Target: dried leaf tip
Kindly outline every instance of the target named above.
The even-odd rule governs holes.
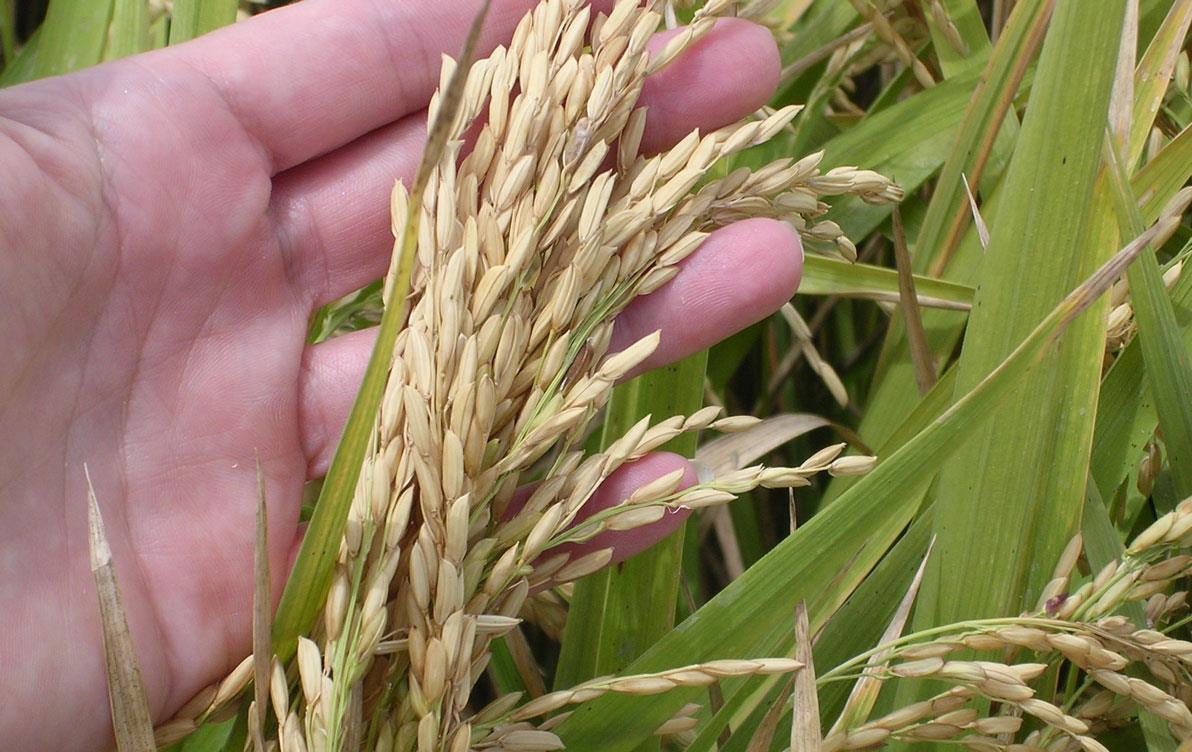
[[[93,572],[110,565],[112,556],[110,546],[107,540],[103,521],[87,464],[85,462],[83,467],[87,485],[88,494],[90,561]]]
[[[88,466],[83,465],[88,489],[89,523],[89,542],[91,567],[96,587],[101,621],[110,710],[117,749],[121,752],[151,752],[156,749],[151,717],[138,663],[112,562],[112,557]]]
[[[812,643],[808,613],[805,602],[800,601],[796,608],[795,641],[795,658],[803,667],[794,677],[793,706],[790,748],[802,752],[819,752],[821,748],[821,739],[820,735],[821,723],[813,659]]]

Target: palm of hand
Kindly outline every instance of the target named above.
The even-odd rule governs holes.
[[[303,343],[310,311],[382,274],[388,245],[385,200],[394,176],[412,173],[423,126],[420,111],[437,76],[426,33],[443,29],[430,45],[455,49],[473,13],[470,7],[340,5],[314,1],[275,12],[189,45],[0,93],[0,160],[9,178],[0,185],[0,301],[0,336],[11,356],[0,360],[0,555],[0,601],[6,608],[0,664],[16,668],[0,702],[0,736],[14,749],[103,748],[108,724],[98,618],[87,560],[84,463],[88,464],[99,497],[152,709],[159,721],[242,658],[249,643],[257,455],[268,482],[271,566],[277,595],[295,542],[302,483],[324,469],[371,347],[367,332],[309,348]],[[769,221],[752,221],[717,232],[668,287],[635,304],[617,324],[623,343],[661,327],[665,337],[654,364],[681,357],[766,315],[792,293],[799,267],[789,231]],[[644,95],[664,118],[650,124],[646,142],[662,147],[695,127],[716,127],[750,112],[768,97],[776,77],[777,59],[767,33],[741,22],[718,31]],[[509,0],[489,18],[497,36],[508,33],[528,2]],[[742,77],[723,64],[726,57],[759,68]],[[359,59],[347,62],[338,48],[347,43]],[[238,79],[250,67],[263,87]],[[394,80],[393,69],[414,71],[406,80]],[[46,723],[68,712],[71,724]],[[407,44],[383,43],[385,32]]]
[[[0,461],[7,524],[0,536],[6,562],[0,601],[18,604],[18,620],[37,626],[39,639],[56,651],[69,644],[84,674],[95,670],[99,629],[92,610],[75,607],[90,594],[81,488],[82,462],[88,463],[101,499],[133,629],[157,637],[142,644],[141,660],[155,712],[174,705],[243,652],[246,619],[227,619],[226,610],[245,611],[249,607],[256,452],[270,478],[270,498],[298,499],[308,466],[302,442],[299,390],[306,321],[312,306],[311,287],[288,262],[269,211],[271,177],[266,159],[204,81],[179,76],[166,88],[142,70],[128,70],[120,83],[128,95],[94,102],[90,115],[61,108],[66,92],[48,92],[61,142],[43,147],[12,182],[46,195],[21,221],[31,262],[3,278],[1,298],[33,306],[5,319],[24,327],[5,338],[18,343],[16,357],[0,362],[3,422],[11,432]],[[278,573],[296,533],[296,506],[290,501],[270,507],[273,572]],[[66,216],[42,216],[41,211],[67,205]],[[43,296],[22,295],[33,286],[54,291]],[[14,655],[0,657],[4,665],[17,665]],[[18,155],[0,155],[2,162],[15,163]],[[204,121],[202,134],[187,125]]]

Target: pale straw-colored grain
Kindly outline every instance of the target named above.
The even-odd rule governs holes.
[[[901,190],[880,175],[850,167],[819,174],[819,155],[705,181],[716,160],[774,137],[798,114],[798,107],[782,108],[708,134],[691,133],[655,158],[638,155],[647,115],[636,105],[646,73],[664,66],[705,35],[732,3],[715,0],[698,9],[691,24],[650,57],[644,45],[662,18],[655,8],[621,0],[593,22],[589,46],[583,45],[592,11],[576,0],[545,0],[519,24],[510,43],[469,67],[461,85],[447,88],[459,65],[446,58],[429,117],[447,105],[458,110],[438,136],[445,137],[414,216],[408,210],[412,196],[398,183],[391,196],[394,235],[400,238],[411,215],[419,221],[407,323],[394,345],[392,365],[319,633],[299,641],[299,696],[285,701],[276,677],[271,687],[276,716],[293,707],[278,728],[283,750],[341,744],[353,696],[365,698],[362,718],[388,718],[373,736],[396,749],[462,749],[472,742],[463,709],[488,656],[488,641],[516,626],[533,582],[564,581],[587,574],[610,559],[607,548],[572,560],[551,548],[584,532],[573,522],[609,474],[686,432],[747,429],[753,418],[720,418],[718,408],[643,420],[589,461],[581,459],[581,441],[617,382],[641,367],[660,346],[657,332],[613,355],[607,352],[613,320],[635,297],[664,286],[715,227],[750,215],[788,219],[807,239],[850,250],[836,224],[818,219],[828,209],[819,196],[852,195],[874,202],[899,200]],[[631,529],[665,517],[669,505],[720,504],[755,487],[798,487],[818,472],[861,473],[873,458],[840,458],[836,447],[797,468],[757,468],[679,492],[682,472],[660,478],[584,530]],[[791,662],[728,661],[609,682],[598,691],[647,692],[725,677],[793,670]],[[526,727],[485,737],[491,749],[554,749],[557,736]],[[543,484],[519,515],[507,515],[517,485],[539,461],[550,466]],[[401,691],[373,695],[357,687],[376,661]],[[471,154],[458,160],[464,133],[480,119]],[[557,622],[554,601],[531,599],[540,613]],[[225,702],[243,687],[224,683],[214,697]],[[838,396],[844,391],[821,358],[817,360]],[[386,297],[394,288],[397,266],[386,279]]]

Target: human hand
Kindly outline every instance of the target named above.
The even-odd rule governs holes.
[[[307,0],[182,45],[0,92],[0,301],[0,337],[9,347],[0,365],[0,594],[4,623],[0,659],[7,672],[0,702],[0,747],[23,750],[101,749],[111,744],[100,630],[88,559],[82,463],[88,462],[101,503],[152,711],[160,721],[249,652],[256,483],[253,458],[258,453],[267,481],[274,592],[279,594],[296,541],[302,484],[325,471],[369,355],[373,334],[363,331],[308,348],[303,340],[312,310],[384,274],[390,245],[387,197],[394,177],[412,177],[424,138],[426,103],[437,81],[440,52],[456,53],[478,4]],[[668,286],[634,303],[618,320],[614,348],[662,328],[655,366],[694,352],[772,312],[794,292],[801,265],[796,236],[785,225],[759,218],[716,231]],[[777,82],[778,56],[767,31],[732,19],[648,83],[642,100],[651,109],[644,147],[655,152],[697,127],[706,130],[734,121],[765,103]],[[611,502],[681,462],[662,454],[620,471],[597,495]],[[489,13],[482,48],[506,39],[531,0],[500,0]],[[618,557],[645,546],[641,538],[622,541]]]

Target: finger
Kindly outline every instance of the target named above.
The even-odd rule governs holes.
[[[358,390],[378,332],[375,327],[339,336],[304,349],[299,380],[299,421],[300,437],[307,460],[307,476],[311,479],[325,475]]]
[[[275,181],[272,208],[279,236],[287,246],[286,257],[297,259],[297,267],[311,276],[304,283],[318,305],[338,298],[383,274],[392,242],[388,212],[388,196],[396,177],[408,181],[417,167],[425,132],[425,113],[419,113],[368,135],[339,150],[281,176]],[[670,65],[647,79],[640,102],[648,112],[643,144],[649,153],[665,149],[693,130],[709,131],[739,120],[763,105],[777,85],[780,58],[771,33],[759,26],[739,19],[721,19],[708,35]],[[674,32],[664,32],[651,41],[650,47],[659,49]]]
[[[709,34],[683,53],[676,61],[648,77],[643,86],[640,103],[648,108],[647,127],[642,140],[642,151],[649,154],[664,150],[684,137],[693,129],[707,131],[730,124],[762,107],[774,93],[780,80],[781,62],[774,36],[765,28],[742,19],[724,18],[718,20]],[[681,31],[677,29],[657,34],[647,46],[652,51],[660,51],[667,41]]]
[[[697,476],[691,462],[676,453],[656,452],[616,470],[596,491],[577,516],[576,523],[580,522],[601,511],[619,504],[631,496],[634,491],[647,483],[679,469],[685,470],[678,488],[685,488],[697,483]],[[668,509],[659,521],[641,527],[623,531],[606,531],[583,543],[565,545],[546,553],[548,557],[560,553],[567,553],[573,561],[586,554],[605,549],[612,549],[611,565],[621,562],[645,550],[679,528],[689,515],[690,510]]]
[[[631,375],[670,363],[706,348],[770,315],[795,294],[802,272],[802,246],[798,235],[788,224],[775,220],[758,218],[738,222],[713,232],[695,253],[682,262],[680,272],[666,285],[649,295],[636,299],[616,318],[610,351],[617,351],[658,330],[662,332],[659,346],[646,362]]]
[[[682,264],[679,273],[666,286],[632,303],[616,320],[612,349],[621,349],[653,331],[662,330],[661,345],[643,368],[656,367],[690,355],[750,325],[774,312],[795,293],[801,273],[802,255],[798,237],[787,224],[771,220],[753,218],[716,231]],[[301,434],[311,478],[324,474],[355,396],[375,339],[375,328],[345,335],[306,349],[303,360],[300,405]]]
[[[279,171],[320,155],[425,106],[438,80],[441,54],[457,55],[480,5],[479,0],[431,3],[408,0],[404,2],[368,2],[364,0],[308,0],[258,15],[185,44],[158,52],[148,59],[155,68],[176,65],[206,79]],[[493,0],[477,47],[481,55],[509,36],[524,13],[534,4],[529,0]]]
[[[393,247],[388,200],[396,179],[411,181],[425,142],[425,115],[420,113],[387,125],[324,157],[275,178],[269,212],[285,258],[292,259],[300,277],[298,286],[310,299],[312,308],[331,302],[383,276]]]

